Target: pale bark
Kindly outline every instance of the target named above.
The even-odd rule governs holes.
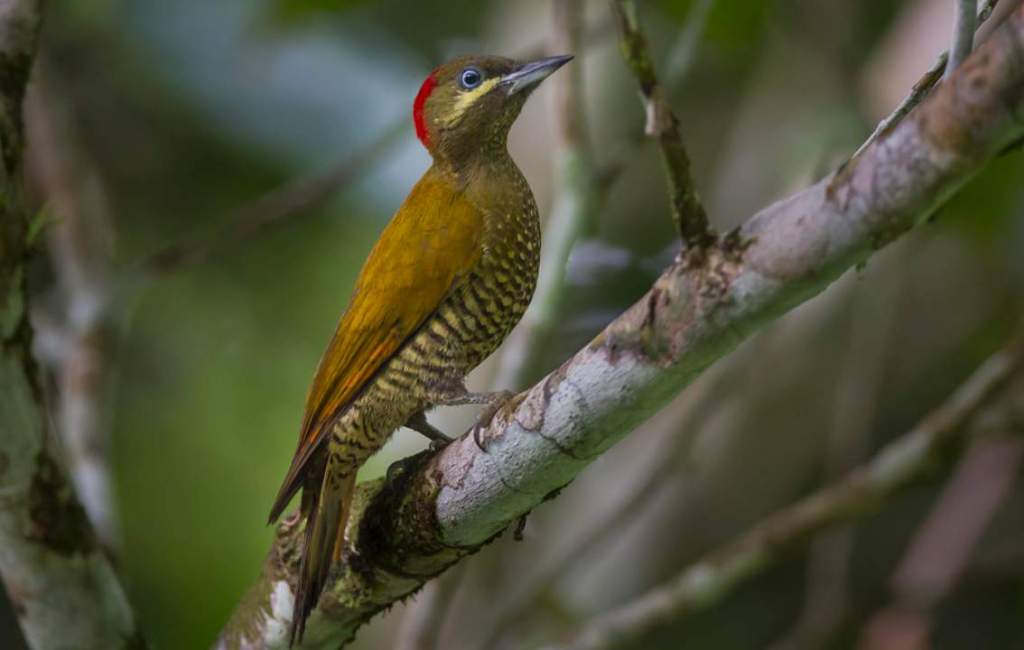
[[[63,648],[120,648],[141,646],[125,595],[69,483],[48,430],[37,370],[31,355],[31,337],[26,314],[25,264],[30,251],[31,220],[25,209],[21,185],[23,135],[22,102],[34,55],[39,22],[39,3],[29,0],[0,1],[0,136],[3,157],[0,210],[0,573],[22,630],[30,646],[41,650]]]
[[[590,462],[668,402],[694,378],[757,329],[825,289],[835,279],[926,218],[1004,148],[1024,133],[1024,14],[1019,10],[948,79],[900,123],[881,135],[856,158],[815,185],[756,214],[739,229],[710,245],[701,264],[672,264],[641,299],[582,350],[495,416],[483,436],[489,444],[485,453],[464,437],[438,453],[417,455],[389,479],[364,483],[358,490],[348,534],[353,551],[338,567],[307,627],[305,648],[337,647],[353,637],[361,624],[483,544],[572,481]],[[282,525],[258,582],[224,629],[218,647],[285,648],[297,557],[298,527]]]

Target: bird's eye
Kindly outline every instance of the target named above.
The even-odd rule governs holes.
[[[477,68],[466,68],[460,73],[459,80],[461,86],[468,90],[475,88],[480,85],[483,79],[482,73]]]

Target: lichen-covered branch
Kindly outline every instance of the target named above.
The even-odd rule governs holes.
[[[636,7],[632,0],[613,0],[612,9],[619,26],[621,52],[638,83],[646,114],[645,133],[657,140],[660,148],[668,182],[672,215],[689,254],[698,255],[715,240],[710,228],[704,208],[697,195],[691,175],[689,158],[683,143],[678,120],[665,98],[657,77],[644,35],[639,26]]]
[[[873,143],[858,158],[811,187],[765,209],[707,249],[706,264],[694,266],[680,260],[667,268],[648,293],[574,356],[499,412],[482,434],[488,444],[486,453],[464,437],[437,453],[426,452],[410,459],[389,478],[360,485],[348,530],[349,554],[335,569],[320,604],[307,625],[305,648],[336,647],[352,637],[363,623],[488,541],[573,480],[589,463],[667,403],[704,370],[756,330],[825,289],[843,273],[925,219],[1008,144],[1024,134],[1024,12],[1018,11],[906,119]],[[290,613],[299,534],[298,526],[282,524],[261,576],[222,632],[219,648],[284,648]]]
[[[964,448],[973,430],[972,421],[983,409],[1006,395],[1005,386],[1019,374],[1024,363],[1024,346],[1019,341],[983,364],[942,406],[925,417],[913,430],[884,448],[868,463],[851,472],[845,479],[821,490],[774,514],[729,544],[705,556],[676,576],[645,593],[626,605],[602,615],[579,631],[571,641],[549,650],[606,650],[641,647],[643,639],[658,630],[714,605],[730,593],[740,583],[776,564],[792,550],[809,542],[814,535],[830,527],[865,517],[879,510],[890,497],[943,466],[950,466]]]
[[[24,635],[31,647],[42,649],[79,647],[122,648],[142,646],[125,595],[72,490],[49,435],[37,369],[31,355],[31,335],[26,314],[25,264],[30,251],[30,225],[21,188],[23,139],[22,103],[35,49],[40,18],[38,2],[30,0],[0,0],[0,140],[2,147],[0,199],[0,573]]]

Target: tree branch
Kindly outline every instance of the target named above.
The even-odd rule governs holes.
[[[690,161],[683,144],[678,121],[667,101],[659,84],[644,36],[639,26],[636,8],[632,0],[613,0],[612,9],[620,28],[620,49],[627,64],[638,82],[646,114],[645,134],[657,139],[660,148],[668,182],[672,214],[688,253],[700,256],[703,250],[714,242],[714,234],[710,228],[705,210],[696,193],[690,171]]]
[[[0,572],[25,637],[33,648],[97,647],[96,648],[142,647],[125,595],[69,485],[48,431],[37,369],[31,354],[31,335],[26,313],[25,265],[29,254],[29,220],[21,187],[23,138],[22,103],[35,51],[40,18],[38,2],[31,0],[0,0],[0,141],[2,145],[2,175],[0,210]]]
[[[647,592],[628,604],[599,617],[585,627],[569,642],[548,650],[610,650],[614,648],[640,647],[644,638],[665,626],[676,623],[719,602],[739,584],[776,564],[795,548],[807,543],[819,532],[834,525],[860,519],[876,512],[895,494],[927,476],[939,466],[949,466],[968,444],[973,422],[982,410],[1007,393],[1003,390],[1024,364],[1024,344],[1019,340],[985,362],[941,407],[924,418],[913,430],[884,448],[867,464],[854,471],[846,478],[772,515],[733,542],[707,555],[673,578]]]
[[[857,150],[852,157],[856,158],[872,143],[882,135],[894,127],[922,101],[943,76],[949,57],[949,52],[945,51],[939,56],[936,62],[914,85],[911,91],[889,116],[882,120],[864,143]],[[975,22],[978,28],[990,17],[1000,0],[986,0]]]
[[[351,551],[337,567],[307,627],[305,648],[336,647],[352,638],[362,624],[468,554],[476,552],[502,530],[571,482],[590,462],[668,402],[694,378],[757,329],[822,291],[843,273],[926,218],[1010,142],[1024,134],[1024,12],[1017,12],[911,115],[840,170],[811,187],[761,211],[707,250],[707,263],[696,267],[679,260],[668,268],[644,297],[573,357],[498,413],[482,434],[489,444],[485,453],[464,436],[438,453],[425,452],[409,459],[389,478],[363,483],[358,487],[347,534]],[[222,632],[219,648],[284,648],[299,547],[299,526],[282,524],[259,579]]]
[[[659,494],[692,453],[693,443],[707,422],[722,411],[723,405],[718,397],[727,394],[726,385],[736,388],[739,370],[734,357],[729,359],[726,371],[720,366],[716,368],[716,376],[695,395],[692,391],[688,396],[691,406],[664,439],[659,441],[659,447],[650,465],[639,472],[634,482],[622,490],[624,494],[571,539],[561,541],[548,552],[533,562],[529,573],[517,578],[504,598],[491,606],[493,620],[485,640],[480,646],[485,648],[500,647],[499,641],[541,601],[545,593],[553,589],[560,578],[591,560],[596,550],[630,525],[646,511],[644,506],[656,501]],[[681,436],[675,432],[687,432]]]

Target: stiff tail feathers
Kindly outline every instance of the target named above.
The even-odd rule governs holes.
[[[318,494],[310,500],[307,515],[304,544],[295,595],[289,641],[289,647],[302,642],[307,619],[317,604],[332,565],[340,560],[344,543],[344,533],[349,514],[355,479],[355,473],[340,479],[326,472]]]

